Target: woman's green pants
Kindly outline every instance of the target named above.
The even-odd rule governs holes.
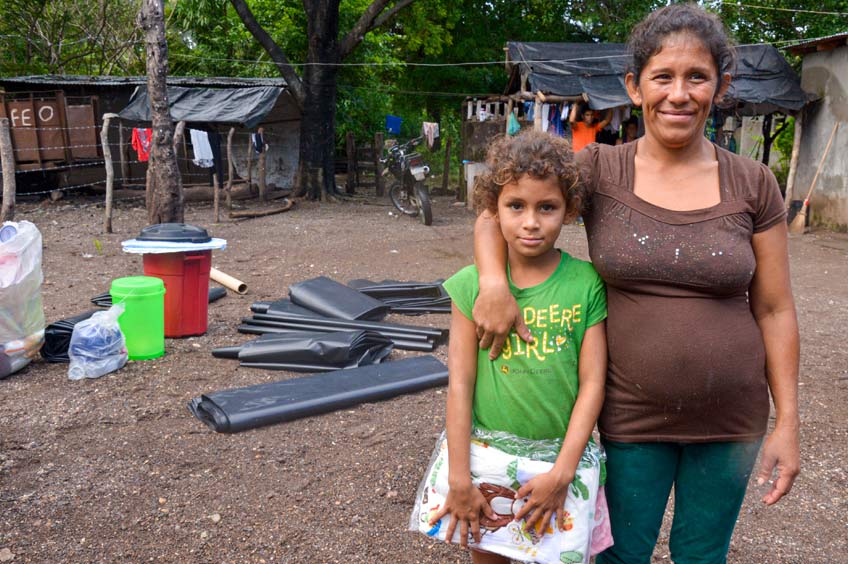
[[[625,443],[602,441],[607,454],[607,480],[605,486],[614,545],[596,557],[596,564],[650,564],[670,492],[674,486],[674,514],[669,543],[671,558],[675,564],[724,564],[735,524],[745,495],[747,484],[762,441],[751,442],[675,443]]]

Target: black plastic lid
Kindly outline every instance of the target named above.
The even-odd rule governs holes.
[[[144,228],[136,239],[142,241],[160,241],[184,243],[202,243],[209,242],[211,239],[206,229],[189,224],[179,223],[166,223],[148,226]]]

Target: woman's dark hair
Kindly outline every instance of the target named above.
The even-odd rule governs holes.
[[[651,57],[661,51],[663,41],[670,35],[681,32],[688,33],[699,40],[711,53],[721,85],[721,75],[732,70],[735,63],[735,52],[724,26],[717,15],[707,12],[696,4],[686,3],[670,5],[653,12],[634,27],[627,42],[628,51],[632,58],[628,71],[634,74],[635,81],[638,85],[641,73]]]
[[[566,202],[566,220],[573,219],[579,212],[582,200],[578,185],[578,174],[570,144],[566,139],[545,132],[532,130],[526,130],[513,137],[507,136],[497,138],[488,148],[486,160],[487,170],[475,178],[473,197],[473,203],[478,213],[487,210],[492,213],[497,213],[497,202],[504,185],[517,181],[526,175],[536,179],[555,178]]]

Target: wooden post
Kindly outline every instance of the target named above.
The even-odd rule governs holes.
[[[383,169],[381,159],[383,151],[384,139],[384,134],[381,132],[376,132],[374,138],[374,149],[375,185],[376,195],[380,197],[384,196],[385,190],[385,184],[383,174]]]
[[[247,141],[247,181],[248,191],[252,193],[252,166],[254,150],[253,148],[252,135],[248,132]]]
[[[445,153],[443,169],[442,186],[442,191],[447,192],[449,184],[450,170],[451,144],[451,138],[447,137],[445,144]]]
[[[347,176],[346,194],[355,194],[356,182],[356,155],[355,138],[352,131],[348,131],[346,135]]]
[[[785,204],[788,209],[791,204],[793,197],[795,179],[797,171],[797,163],[801,140],[803,121],[803,109],[795,119],[794,128],[793,149],[792,149],[785,193]]]
[[[509,130],[510,117],[513,113],[513,107],[514,101],[510,98],[507,105],[507,110],[505,122],[504,130],[507,134]]]
[[[257,132],[263,139],[263,144],[262,151],[259,156],[258,162],[259,188],[259,196],[261,201],[263,202],[267,201],[266,184],[266,169],[267,145],[264,141],[263,129],[261,126]]]
[[[232,207],[232,201],[231,192],[233,184],[234,170],[234,166],[232,145],[235,132],[235,127],[231,127],[228,134],[227,141],[227,151],[228,173],[227,183],[225,191],[227,211],[231,211]]]
[[[105,217],[105,223],[104,228],[106,233],[112,233],[112,216],[113,202],[114,180],[114,170],[112,158],[111,148],[109,144],[108,133],[109,125],[112,118],[117,118],[119,115],[112,113],[103,114],[103,122],[100,135],[106,173]]]
[[[186,125],[185,121],[180,121],[175,125],[173,143],[175,158],[177,162],[177,169],[181,174],[184,172],[188,178],[188,167],[186,163],[181,170],[180,165],[180,161],[186,162],[187,156],[187,150],[185,136],[184,134]],[[180,146],[182,146],[182,159],[180,156]]]
[[[217,172],[213,172],[212,176],[213,184],[213,203],[214,223],[220,223],[220,210],[219,206],[220,194],[220,181]]]
[[[0,210],[0,222],[5,221],[12,221],[14,217],[16,193],[14,151],[12,145],[9,120],[6,118],[0,118],[0,160],[2,160],[3,192],[2,208]]]
[[[123,123],[119,121],[118,125],[119,135],[119,153],[121,172],[121,181],[122,185],[127,184],[130,177],[128,160],[127,155],[127,145],[125,137],[125,133]]]

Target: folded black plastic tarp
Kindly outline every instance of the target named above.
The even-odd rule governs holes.
[[[93,310],[68,318],[57,321],[50,324],[45,328],[44,343],[39,354],[48,362],[69,362],[68,352],[70,341],[73,331],[75,325],[80,322],[89,318],[99,310]]]
[[[290,300],[295,304],[326,316],[351,320],[380,320],[388,313],[389,307],[378,300],[360,292],[350,287],[322,276],[291,285],[289,289]]]
[[[217,432],[232,433],[328,412],[367,402],[377,401],[446,384],[448,380],[448,368],[434,357],[427,355],[362,367],[336,371],[247,387],[210,393],[192,399],[187,406],[196,417]]]
[[[241,366],[273,370],[283,370],[319,372],[377,364],[390,354],[393,347],[392,341],[383,336],[371,331],[344,331],[328,333],[308,332],[296,332],[284,334],[264,334],[257,339],[245,343],[239,346],[218,348],[212,351],[213,356],[220,358],[231,358],[240,360]]]
[[[426,313],[450,313],[450,297],[442,286],[442,280],[427,283],[421,282],[404,282],[389,280],[377,282],[361,279],[349,281],[348,285],[363,293],[380,300],[391,308],[391,312],[409,315],[418,315]]]
[[[105,292],[93,297],[89,300],[94,304],[101,307],[109,307],[113,304],[110,292]],[[211,303],[225,296],[226,294],[226,288],[220,287],[215,287],[213,288],[209,288],[208,293],[208,303]]]

